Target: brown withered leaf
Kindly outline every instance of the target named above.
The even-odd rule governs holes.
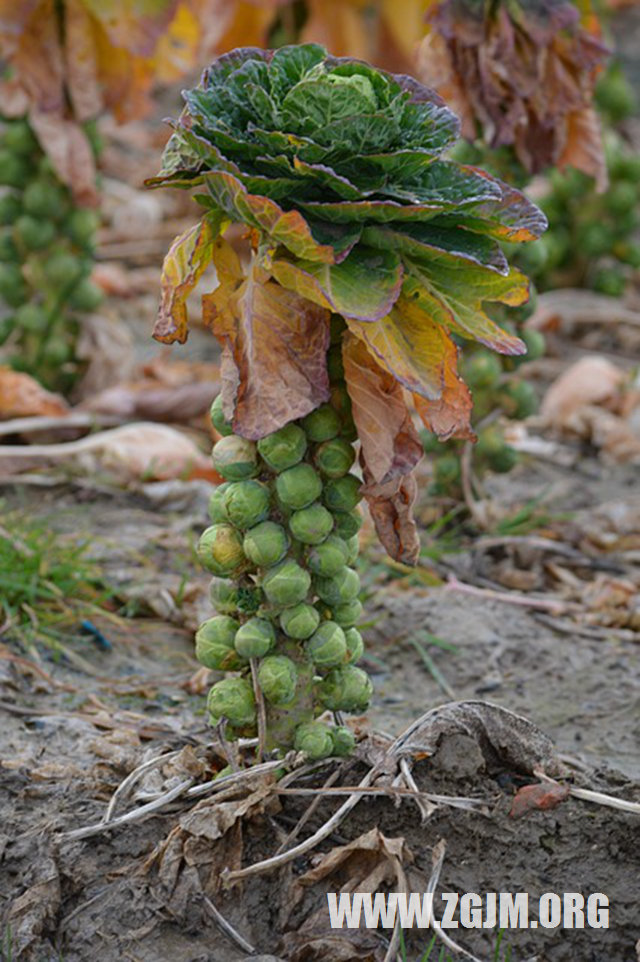
[[[14,371],[8,367],[0,366],[0,420],[37,416],[49,416],[64,415],[68,413],[69,407],[63,398],[46,390],[34,379],[28,374]]]
[[[43,149],[49,158],[60,180],[69,187],[78,206],[95,206],[98,202],[95,162],[91,147],[83,130],[61,113],[56,111],[46,112],[33,108],[29,115],[30,124]]]
[[[403,389],[393,376],[381,368],[364,343],[349,331],[343,336],[343,354],[346,385],[352,404],[352,411],[361,446],[363,460],[372,481],[379,485],[410,473],[423,455],[423,447],[406,404]]]
[[[75,117],[81,122],[85,122],[97,116],[102,111],[103,99],[98,72],[97,54],[94,27],[91,17],[81,0],[65,0],[64,58],[67,89]]]
[[[258,439],[292,421],[307,414],[329,398],[329,383],[326,365],[326,353],[329,342],[329,311],[267,279],[268,275],[254,262],[247,274],[243,276],[237,257],[226,241],[214,244],[213,256],[220,283],[214,293],[203,296],[203,319],[213,331],[223,348],[221,373],[223,408],[238,433],[250,439]]]
[[[605,185],[602,140],[596,118],[589,113],[596,79],[608,52],[600,38],[598,23],[587,2],[579,9],[567,0],[543,0],[534,6],[517,0],[509,4],[501,1],[488,8],[471,0],[442,0],[432,5],[427,14],[430,31],[419,55],[421,80],[435,86],[462,118],[464,135],[473,139],[478,124],[486,141],[493,147],[512,145],[519,160],[531,174],[550,166],[573,165],[596,178],[599,188]]]
[[[390,883],[398,880],[398,869],[413,862],[413,855],[402,837],[387,838],[376,826],[350,843],[331,849],[326,855],[315,856],[313,867],[296,880],[296,887],[308,887],[333,875],[332,882],[342,892],[377,892],[384,883]]]
[[[186,300],[206,268],[211,264],[214,240],[218,232],[219,224],[215,219],[207,216],[187,230],[173,241],[164,260],[161,281],[162,292],[160,305],[152,336],[160,342],[170,344],[175,342],[184,343],[188,335],[188,321]]]
[[[420,542],[417,528],[412,511],[418,491],[417,481],[412,473],[381,484],[366,483],[361,489],[366,501],[380,541],[389,555],[397,561],[409,565],[416,565],[420,550]],[[365,468],[365,482],[368,474]]]
[[[443,441],[453,438],[473,441],[477,438],[470,421],[473,403],[470,391],[453,366],[445,368],[443,395],[437,400],[431,401],[418,394],[412,394],[416,410],[427,429],[433,432]]]
[[[413,856],[402,837],[388,838],[376,827],[350,843],[335,848],[326,854],[314,857],[314,866],[295,881],[291,901],[293,906],[299,905],[304,895],[304,890],[321,882],[323,892],[328,887],[337,893],[365,892],[372,893],[391,887],[397,892],[401,887],[405,866],[413,862]],[[292,962],[323,962],[327,959],[337,962],[381,962],[385,957],[384,947],[365,930],[337,932],[331,928],[329,915],[324,903],[322,909],[311,914],[295,930],[286,933],[279,948]]]

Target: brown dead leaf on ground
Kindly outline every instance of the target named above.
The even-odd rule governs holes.
[[[547,428],[564,435],[582,438],[590,442],[612,460],[617,462],[640,461],[640,437],[634,417],[635,412],[640,406],[640,391],[631,387],[628,373],[605,358],[596,355],[583,357],[570,366],[547,390],[540,408],[540,423]]]
[[[131,375],[134,363],[133,338],[130,329],[121,321],[114,317],[101,314],[88,314],[81,319],[79,331],[75,346],[76,356],[84,368],[80,379],[74,388],[72,398],[74,402],[87,398],[93,398],[97,393],[117,384]]]
[[[219,484],[219,475],[213,469],[209,458],[203,454],[194,442],[184,434],[170,426],[144,422],[130,424],[67,443],[24,446],[0,446],[0,474],[11,474],[63,465],[65,470],[81,475],[95,476],[100,474],[112,476],[119,484],[126,484],[142,480],[177,478],[204,478]]]
[[[272,812],[279,808],[277,797],[273,795],[273,777],[265,776],[248,796],[219,802],[216,798],[203,800],[181,817],[178,824],[155,849],[140,869],[140,873],[148,876],[150,890],[160,896],[174,916],[183,917],[190,901],[201,897],[202,893],[214,898],[221,890],[225,870],[235,871],[241,867],[243,848],[243,825],[250,820],[262,817],[267,811]]]
[[[33,378],[28,374],[14,371],[8,367],[0,366],[0,420],[36,416],[52,416],[65,415],[69,410],[69,406],[62,397],[46,390]]]
[[[312,857],[313,867],[295,880],[291,895],[291,911],[300,904],[304,896],[304,890],[322,881],[337,893],[367,892],[371,894],[392,886],[396,892],[403,887],[404,868],[413,862],[413,856],[403,838],[388,838],[376,827],[350,843],[332,849],[329,853]],[[372,932],[356,930],[346,933],[336,933],[331,927],[328,913],[324,904],[322,909],[308,916],[303,923],[284,935],[280,949],[287,957],[295,962],[324,962],[325,958],[344,962],[380,962],[385,956],[386,947],[380,945],[379,940],[372,937]]]

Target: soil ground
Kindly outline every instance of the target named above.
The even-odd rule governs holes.
[[[190,627],[207,611],[206,580],[192,565],[187,545],[206,522],[207,485],[199,481],[147,484],[134,493],[64,484],[49,488],[17,485],[2,492],[7,508],[24,507],[68,535],[91,539],[92,552],[122,599],[138,607],[135,619],[94,619],[112,645],[103,651],[81,635],[71,636],[62,653],[39,649],[40,662],[0,660],[3,745],[0,792],[2,871],[0,882],[6,959],[85,961],[98,952],[102,960],[236,962],[246,955],[222,935],[201,901],[205,892],[256,949],[286,959],[382,959],[384,942],[363,930],[318,933],[326,892],[340,887],[326,879],[309,888],[288,920],[293,881],[309,869],[318,853],[298,859],[292,867],[224,893],[202,868],[202,854],[183,861],[174,879],[148,858],[193,807],[183,801],[140,824],[111,831],[85,841],[65,841],[60,833],[100,820],[108,798],[128,772],[152,755],[189,746],[205,757],[211,738],[203,719],[204,689],[193,655]],[[426,710],[453,698],[487,700],[525,715],[553,738],[560,754],[574,760],[577,783],[639,802],[640,671],[636,633],[569,620],[489,597],[463,594],[446,585],[427,587],[386,567],[373,547],[364,551],[363,581],[370,596],[367,662],[377,691],[369,722],[395,735]],[[432,761],[423,761],[417,769],[420,786],[432,792],[491,799],[486,815],[441,806],[423,825],[409,802],[396,806],[388,799],[364,799],[319,851],[323,853],[376,827],[388,838],[403,838],[414,857],[412,890],[425,891],[434,844],[444,838],[447,849],[438,892],[529,892],[532,905],[542,892],[605,892],[611,905],[609,929],[508,931],[513,962],[637,962],[639,878],[638,816],[571,798],[552,811],[536,811],[518,820],[508,817],[514,791],[527,779],[474,762],[447,743]],[[521,503],[544,489],[552,533],[563,526],[574,544],[617,527],[626,548],[640,536],[640,503],[629,468],[605,468],[594,458],[581,461],[580,477],[559,466],[534,461],[494,484],[493,497]],[[293,796],[248,815],[243,828],[245,865],[271,854],[310,800]],[[497,587],[508,543],[481,550],[482,538],[424,564],[423,572],[455,573],[460,581]],[[458,929],[449,933],[483,959],[492,959],[497,932]],[[527,556],[508,555],[508,570],[543,571],[535,550]],[[417,958],[428,942],[427,932],[408,936],[407,958]],[[436,671],[426,669],[410,639],[421,639]],[[614,548],[591,558],[614,568],[621,557]],[[314,824],[328,816],[338,801],[321,804]],[[576,568],[587,580],[598,572]],[[342,780],[356,785],[357,771]]]

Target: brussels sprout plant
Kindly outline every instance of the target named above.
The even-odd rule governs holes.
[[[3,355],[11,366],[34,375],[48,388],[65,391],[71,387],[80,368],[74,351],[81,315],[96,309],[102,301],[102,292],[89,278],[94,261],[94,241],[99,219],[93,208],[77,206],[70,190],[60,181],[25,118],[3,121],[0,117],[0,344]]]
[[[211,526],[201,537],[198,556],[215,577],[211,595],[225,621],[200,637],[202,659],[240,673],[215,683],[209,697],[210,714],[238,735],[259,734],[262,747],[300,749],[313,758],[349,753],[354,738],[342,723],[342,712],[364,712],[371,698],[371,682],[361,666],[359,579],[354,567],[360,525],[359,500],[365,498],[381,541],[394,558],[410,564],[417,560],[419,543],[411,509],[417,491],[413,471],[424,450],[411,411],[438,437],[470,437],[470,392],[457,372],[456,336],[472,339],[511,356],[525,352],[524,342],[498,326],[485,310],[487,301],[516,306],[528,300],[528,280],[506,261],[499,241],[533,241],[545,227],[545,218],[522,194],[481,170],[441,158],[458,136],[459,123],[437,94],[408,77],[388,74],[356,60],[331,58],[320,45],[302,45],[271,51],[243,48],[217,59],[185,97],[186,104],[165,150],[162,172],[148,184],[195,189],[202,218],[173,243],[164,263],[162,299],[154,336],[164,343],[187,339],[186,297],[211,263],[216,268],[217,286],[203,297],[203,318],[222,346],[222,389],[210,416],[221,438],[213,448],[213,463],[225,480],[211,498]],[[232,223],[243,225],[250,250],[245,262],[224,234]],[[233,644],[242,667],[228,665],[228,628],[238,623]],[[324,711],[334,712],[334,726],[317,720]]]

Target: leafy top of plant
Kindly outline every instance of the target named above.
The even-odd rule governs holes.
[[[508,354],[524,353],[524,343],[498,326],[484,310],[485,301],[517,306],[528,299],[528,280],[509,266],[499,242],[533,240],[547,227],[545,217],[524,195],[479,169],[441,158],[458,136],[458,121],[436,93],[409,77],[389,74],[356,60],[330,57],[321,46],[309,44],[270,51],[244,47],[219,58],[203,75],[200,85],[184,94],[186,104],[167,146],[160,174],[149,185],[197,188],[203,219],[174,242],[164,263],[162,304],[153,336],[166,343],[187,339],[186,298],[207,266],[214,262],[219,286],[203,298],[203,316],[222,345],[222,408],[237,434],[255,440],[310,412],[330,397],[326,361],[332,313],[343,318],[342,351],[345,375],[359,437],[369,504],[385,547],[404,561],[415,556],[415,543],[406,551],[401,530],[409,525],[415,487],[408,477],[423,452],[407,406],[407,390],[426,426],[442,437],[473,437],[469,422],[471,396],[456,371],[457,347],[451,335],[461,335]],[[248,272],[223,234],[231,222],[246,225],[254,252]]]

